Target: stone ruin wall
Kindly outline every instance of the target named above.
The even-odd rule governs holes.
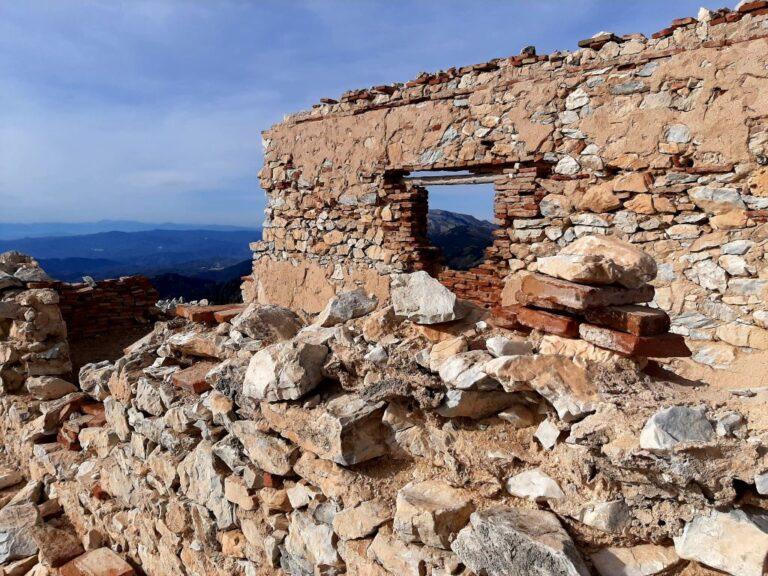
[[[605,36],[585,41],[577,52],[519,56],[420,76],[410,82],[347,92],[338,101],[327,99],[309,111],[295,114],[264,133],[265,164],[259,176],[268,198],[262,241],[254,243],[254,274],[244,284],[245,300],[276,303],[315,314],[336,291],[358,285],[382,298],[389,294],[389,274],[426,269],[459,295],[487,306],[513,303],[513,289],[504,290],[505,281],[535,267],[535,261],[586,234],[612,234],[640,245],[660,262],[655,303],[673,316],[674,330],[727,357],[735,347],[768,348],[766,241],[768,209],[768,129],[764,123],[768,110],[768,13],[758,1],[737,12],[715,13],[707,22],[685,17],[647,40],[643,35]],[[445,270],[426,236],[427,190],[403,178],[413,171],[468,170],[495,183],[495,222],[500,226],[481,266],[469,271]]]

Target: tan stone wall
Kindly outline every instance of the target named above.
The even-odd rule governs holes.
[[[656,304],[675,316],[675,329],[701,342],[720,340],[739,346],[765,347],[767,272],[765,265],[768,207],[768,131],[764,123],[768,112],[768,16],[760,11],[701,22],[689,19],[649,40],[637,34],[611,39],[571,53],[511,58],[420,77],[411,82],[346,93],[338,103],[327,103],[295,115],[264,133],[265,165],[259,176],[269,199],[262,241],[254,244],[256,280],[265,299],[288,304],[284,276],[263,272],[263,258],[301,268],[311,261],[323,270],[370,270],[373,275],[427,269],[454,286],[469,277],[440,271],[439,257],[426,239],[423,203],[402,176],[417,170],[467,169],[496,175],[496,222],[502,226],[486,262],[495,295],[474,299],[490,305],[497,301],[497,283],[512,271],[535,268],[535,260],[586,234],[613,234],[636,243],[657,257],[661,265]],[[535,170],[534,182],[503,211],[507,190],[521,171]],[[328,283],[314,290],[318,298],[341,286],[330,273]],[[477,284],[471,275],[467,295],[484,294],[490,284]]]

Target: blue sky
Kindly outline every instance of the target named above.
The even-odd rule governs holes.
[[[637,2],[614,0],[251,0],[153,0],[0,0],[0,222],[127,220],[253,225],[261,222],[264,198],[256,177],[261,161],[260,131],[279,121],[287,113],[309,107],[323,97],[338,97],[344,90],[410,79],[423,70],[435,70],[517,54],[524,45],[534,44],[541,54],[558,49],[575,49],[577,41],[600,31],[653,33],[676,17],[696,15],[699,1],[644,0]],[[447,188],[434,193],[433,205],[484,216],[489,206],[461,193]]]

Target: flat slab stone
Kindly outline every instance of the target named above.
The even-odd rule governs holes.
[[[649,544],[645,544],[627,548],[610,547],[599,551],[591,556],[591,560],[601,576],[652,576],[660,573],[664,573],[681,561],[673,547],[668,547]]]
[[[518,306],[516,313],[518,322],[524,326],[544,332],[568,338],[576,338],[579,334],[579,321],[572,317],[561,314],[536,309],[524,306]]]
[[[98,548],[72,560],[60,568],[60,572],[61,576],[135,576],[135,572],[129,564],[114,552],[108,548]]]
[[[221,310],[217,311],[213,314],[215,322],[219,324],[224,323],[231,323],[232,319],[236,317],[245,309],[246,305],[244,303],[239,305],[234,305],[231,307]]]
[[[197,394],[201,394],[206,391],[211,389],[211,386],[206,382],[205,377],[208,372],[219,364],[211,362],[198,362],[192,366],[172,374],[171,381],[176,387],[192,391]]]
[[[585,311],[585,318],[590,323],[641,336],[651,336],[663,334],[669,331],[671,324],[668,314],[662,310],[638,305],[626,305],[592,309]]]
[[[522,280],[521,289],[517,294],[518,302],[525,305],[542,307],[547,309],[581,311],[609,306],[643,303],[652,301],[655,293],[653,286],[645,285],[636,289],[628,289],[609,286],[603,286],[599,287],[579,284],[565,280],[550,277],[540,274],[533,273],[528,275]]]
[[[193,322],[211,324],[218,323],[214,314],[235,310],[239,313],[245,307],[241,304],[228,304],[226,305],[198,306],[184,305],[177,305],[175,312],[176,316],[188,319]]]
[[[664,334],[653,336],[639,336],[585,323],[580,325],[579,332],[581,337],[594,345],[626,355],[656,358],[663,357],[689,357],[692,353],[686,344],[683,336],[676,334]]]

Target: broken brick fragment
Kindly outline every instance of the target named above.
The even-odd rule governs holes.
[[[668,314],[662,310],[648,307],[633,305],[625,305],[591,309],[585,311],[584,316],[588,322],[620,331],[642,336],[650,336],[668,333],[671,324]]]
[[[176,387],[188,390],[197,394],[201,394],[206,391],[211,389],[211,386],[206,382],[205,377],[208,372],[218,364],[211,362],[199,362],[189,367],[174,373],[171,377],[172,382]]]
[[[185,318],[193,322],[209,324],[213,324],[217,322],[215,314],[237,309],[242,310],[243,304],[228,304],[226,305],[200,306],[182,305],[177,306],[175,314],[180,317]]]
[[[547,333],[569,338],[577,338],[579,334],[579,321],[575,318],[564,314],[536,309],[523,306],[517,307],[517,319],[519,323],[527,327]]]

